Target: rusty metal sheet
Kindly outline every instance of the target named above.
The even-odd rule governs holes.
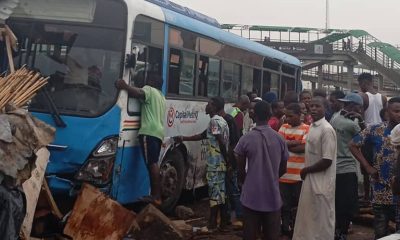
[[[78,198],[75,203],[72,213],[64,230],[64,234],[65,234],[71,237],[75,240],[91,240],[106,239],[115,240],[122,239],[128,232],[135,223],[136,214],[135,213],[124,208],[115,201],[109,198],[94,187],[88,184],[84,184]]]

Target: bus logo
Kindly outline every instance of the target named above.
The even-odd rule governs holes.
[[[167,123],[168,127],[172,127],[174,123],[175,115],[175,109],[172,107],[170,107],[167,114]]]

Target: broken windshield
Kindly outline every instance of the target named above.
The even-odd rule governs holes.
[[[114,26],[109,21],[106,26],[98,24],[89,24],[34,20],[28,20],[12,18],[8,23],[19,40],[19,48],[14,57],[15,66],[26,65],[50,77],[49,82],[46,89],[60,114],[92,117],[99,116],[113,106],[117,97],[117,92],[114,86],[115,80],[121,77],[125,32],[119,16]],[[30,105],[30,111],[48,112],[48,100],[43,93],[39,93],[32,101]],[[96,14],[97,18],[102,18],[97,12],[101,10],[101,4],[97,4]],[[120,13],[125,12],[120,9]]]

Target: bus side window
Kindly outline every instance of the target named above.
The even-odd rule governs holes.
[[[197,95],[200,96],[207,97],[207,92],[208,78],[208,74],[209,58],[204,56],[200,56],[198,67],[198,83],[197,88],[198,90]]]
[[[279,75],[275,73],[272,73],[268,71],[264,71],[263,74],[263,86],[262,97],[265,93],[269,92],[273,92],[277,94],[278,97],[279,95],[278,89],[279,87]]]
[[[207,97],[213,97],[218,96],[219,92],[220,74],[220,60],[211,58],[204,56],[200,56],[200,60],[198,66],[198,96]]]
[[[196,54],[171,48],[170,51],[170,56],[168,86],[168,93],[178,95],[194,96],[194,93],[195,65],[196,61]]]
[[[253,90],[253,68],[249,67],[243,66],[242,71],[242,76],[241,91],[241,95],[244,95]]]
[[[281,90],[281,94],[283,97],[285,93],[289,91],[295,91],[296,89],[296,82],[294,77],[282,76]]]
[[[275,92],[277,94],[278,98],[283,98],[284,95],[279,95],[279,86],[280,78],[279,74],[273,73],[271,73],[271,86],[270,90],[271,92]]]
[[[136,47],[137,55],[137,60],[135,70],[131,71],[130,80],[130,84],[139,87],[143,87],[146,83],[148,72],[153,72],[161,76],[162,76],[163,53],[164,39],[164,29],[165,25],[161,22],[148,17],[143,15],[138,15],[135,20],[132,35],[132,50]]]
[[[296,78],[295,80],[296,69],[293,67],[283,64],[282,67],[282,72],[286,74],[292,75],[293,77],[282,75],[281,80],[282,81],[281,85],[281,89],[280,90],[282,95],[289,91],[295,91],[296,89]]]
[[[253,89],[251,90],[256,91],[257,95],[260,95],[261,93],[261,72],[262,74],[261,70],[257,69],[254,69],[253,72]]]
[[[219,95],[220,89],[220,60],[212,58],[210,58],[209,61],[208,76],[207,95],[209,97],[214,97]]]
[[[140,44],[135,44],[138,49],[139,49],[138,53],[136,66],[134,71],[130,79],[130,84],[137,87],[143,87],[146,83],[148,72],[153,72],[158,74],[162,76],[162,48],[150,47]]]
[[[239,94],[239,86],[241,75],[241,66],[238,64],[228,62],[224,62],[223,65],[223,78],[221,95],[226,99],[237,99],[237,98]]]
[[[141,88],[146,84],[148,75],[149,72],[153,72],[162,76],[162,60],[163,52],[161,48],[152,47],[141,44],[133,43],[139,51],[138,52],[137,60],[135,69],[131,72],[130,77],[130,85],[135,86]],[[134,99],[129,97],[128,104],[128,113],[131,114],[137,111]]]

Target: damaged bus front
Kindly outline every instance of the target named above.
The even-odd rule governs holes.
[[[74,195],[81,182],[88,182],[102,189],[106,192],[111,193],[113,173],[116,157],[121,116],[121,108],[117,105],[118,93],[114,86],[114,82],[122,76],[127,24],[127,11],[126,6],[122,1],[102,0],[72,0],[66,1],[22,0],[9,19],[7,23],[18,39],[19,45],[18,49],[14,54],[14,62],[18,68],[25,65],[40,72],[44,75],[50,77],[47,86],[30,103],[29,110],[38,118],[56,127],[56,139],[49,147],[51,157],[47,170],[47,179],[50,187],[56,198],[63,198]]]

